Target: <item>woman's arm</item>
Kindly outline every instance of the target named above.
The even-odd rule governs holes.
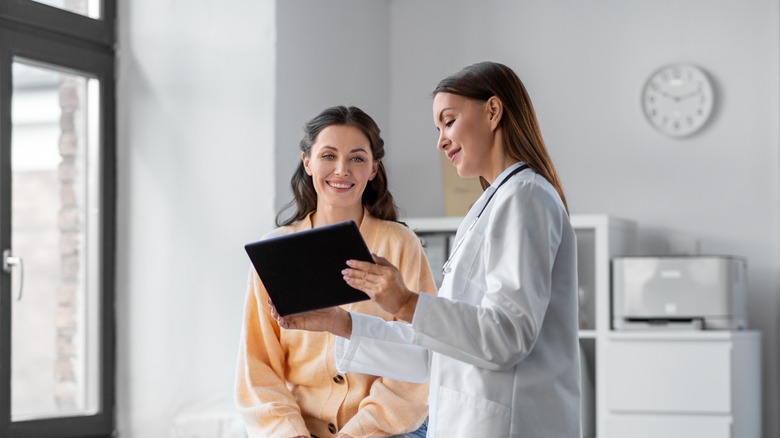
[[[287,438],[297,436],[310,436],[294,397],[287,388],[284,379],[284,355],[279,339],[279,327],[271,317],[264,299],[265,291],[254,270],[250,270],[236,375],[235,400],[238,409],[242,415],[250,438],[271,437]]]

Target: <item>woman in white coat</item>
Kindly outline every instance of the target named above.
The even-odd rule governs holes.
[[[543,141],[531,101],[519,77],[509,68],[499,63],[485,62],[469,66],[440,82],[433,93],[433,119],[439,134],[438,146],[464,178],[480,176],[485,191],[469,211],[458,231],[438,297],[407,290],[397,269],[377,254],[375,264],[350,260],[343,273],[346,283],[367,293],[382,308],[409,324],[395,323],[334,308],[293,317],[275,317],[286,328],[329,331],[338,335],[336,359],[340,371],[380,375],[398,379],[430,382],[428,437],[465,437],[580,438],[580,398],[577,299],[576,238],[569,221],[567,206],[561,184]]]

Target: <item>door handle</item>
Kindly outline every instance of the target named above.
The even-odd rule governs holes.
[[[22,296],[23,284],[24,272],[23,265],[23,261],[21,257],[11,256],[11,249],[4,250],[2,255],[3,261],[3,272],[11,274],[14,266],[17,266],[19,269],[19,276],[17,297],[17,301],[21,300]]]

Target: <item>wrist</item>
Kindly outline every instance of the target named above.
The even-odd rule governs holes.
[[[410,323],[412,322],[418,301],[419,295],[420,294],[409,291],[407,298],[403,305],[397,311],[394,316],[403,321]]]
[[[331,331],[334,335],[349,339],[351,338],[352,330],[352,321],[351,314],[347,311],[343,310],[338,318],[336,318],[336,323]]]

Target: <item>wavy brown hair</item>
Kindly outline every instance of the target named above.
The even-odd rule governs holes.
[[[384,142],[380,135],[380,129],[373,119],[358,107],[334,106],[323,111],[304,125],[304,135],[299,145],[300,149],[307,157],[311,157],[311,149],[318,136],[325,128],[335,125],[343,125],[356,127],[368,138],[373,159],[378,162],[378,168],[375,177],[367,183],[362,196],[362,204],[373,217],[384,220],[398,221],[398,210],[392,195],[389,191],[386,172],[382,160],[384,156]],[[317,196],[312,179],[306,172],[302,160],[291,178],[291,187],[294,199],[276,215],[276,226],[286,226],[303,219],[316,210],[317,204]],[[286,219],[282,219],[287,209],[293,209],[293,213]]]
[[[552,184],[558,193],[568,212],[568,206],[562,185],[544,142],[531,100],[522,82],[512,69],[502,64],[493,62],[482,62],[468,66],[439,82],[432,95],[445,92],[477,100],[486,101],[495,95],[503,103],[504,109],[500,124],[504,134],[504,149],[509,156],[526,164]],[[480,177],[481,186],[485,189],[490,185],[484,178]]]

